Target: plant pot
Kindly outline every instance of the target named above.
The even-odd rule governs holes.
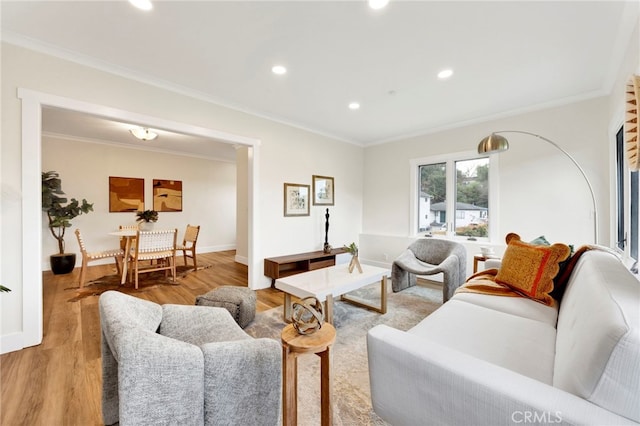
[[[55,254],[50,256],[51,271],[56,275],[68,274],[73,271],[76,261],[76,253],[71,253],[69,254],[65,253],[63,254]]]
[[[143,231],[151,231],[154,229],[155,223],[153,222],[149,222],[142,221],[139,225],[139,229]]]

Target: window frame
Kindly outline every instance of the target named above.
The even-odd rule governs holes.
[[[424,232],[418,232],[419,220],[418,215],[420,179],[419,168],[423,165],[438,163],[446,163],[446,187],[447,231],[446,236],[437,237],[460,241],[474,241],[465,236],[455,236],[453,230],[454,223],[451,218],[455,218],[455,199],[456,171],[455,162],[461,161],[485,158],[489,158],[489,207],[490,217],[488,237],[475,237],[475,241],[484,242],[489,242],[497,241],[498,232],[499,214],[498,208],[499,204],[499,155],[481,155],[474,151],[457,152],[410,159],[410,215],[408,235],[412,237],[424,236]]]
[[[615,220],[611,231],[612,239],[612,247],[624,257],[630,264],[636,262],[640,256],[638,250],[640,243],[638,209],[639,198],[638,189],[639,172],[632,172],[629,167],[625,152],[624,129],[623,123],[619,123],[612,131],[613,147],[613,159],[614,174],[612,195],[613,199],[613,207],[612,216]],[[622,242],[623,246],[619,247]]]

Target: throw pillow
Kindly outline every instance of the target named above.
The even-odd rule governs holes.
[[[560,269],[558,274],[553,278],[554,287],[550,294],[556,301],[561,301],[565,289],[566,279],[560,279],[565,276],[564,272],[567,268],[570,263],[572,258],[574,254],[574,245],[568,245],[570,249],[570,253],[567,259],[559,263],[559,267]],[[544,235],[543,235],[536,238],[530,242],[531,244],[540,245],[550,246],[551,244]]]
[[[570,249],[566,244],[557,243],[549,246],[532,244],[521,241],[520,236],[514,233],[509,233],[506,238],[507,248],[504,254],[501,266],[496,277],[496,282],[507,285],[515,291],[525,296],[550,306],[554,305],[554,300],[549,294],[553,289],[553,278],[559,273],[559,263],[566,259],[570,253]]]

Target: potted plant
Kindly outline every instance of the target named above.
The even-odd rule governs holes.
[[[158,218],[158,212],[154,210],[143,210],[145,211],[140,211],[136,213],[136,220],[139,224],[141,229],[150,229],[149,224],[157,222]]]
[[[71,227],[71,220],[80,215],[87,212],[93,211],[93,204],[87,202],[85,198],[80,202],[72,197],[70,201],[66,198],[61,186],[61,180],[58,173],[54,171],[42,172],[42,209],[47,214],[49,230],[58,243],[58,253],[50,256],[51,269],[54,274],[63,274],[70,273],[75,266],[76,257],[75,253],[65,253],[65,243],[64,238],[66,229]]]

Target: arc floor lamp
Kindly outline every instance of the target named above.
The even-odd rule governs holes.
[[[525,131],[513,130],[507,130],[494,132],[490,135],[482,139],[478,146],[478,154],[491,154],[503,152],[509,149],[509,144],[506,138],[500,135],[506,133],[514,133],[528,135],[544,141],[555,147],[571,160],[571,161],[578,169],[586,182],[589,189],[593,205],[594,235],[594,240],[595,244],[598,244],[598,222],[597,207],[595,195],[593,188],[584,170],[571,155],[556,143],[540,135]]]

